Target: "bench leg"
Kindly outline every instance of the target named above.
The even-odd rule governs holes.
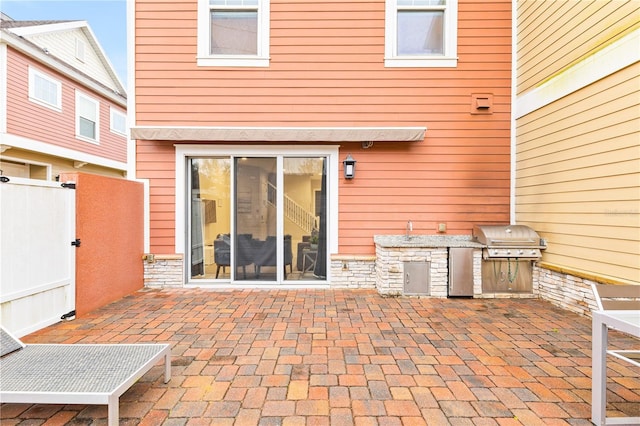
[[[109,397],[108,410],[108,426],[119,426],[119,398],[113,395]]]
[[[164,383],[168,383],[170,381],[171,377],[171,354],[170,349],[165,356],[165,366]]]
[[[592,318],[592,422],[596,425],[602,426],[606,424],[606,386],[607,380],[606,375],[607,371],[606,364],[606,353],[608,342],[608,327],[596,318]]]

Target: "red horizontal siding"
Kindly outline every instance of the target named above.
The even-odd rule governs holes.
[[[175,254],[175,152],[172,144],[139,141],[136,148],[137,164],[137,178],[147,179],[149,183],[150,204],[149,208],[150,222],[150,245],[154,253],[163,254]]]
[[[110,105],[124,114],[127,112],[107,99],[83,87],[74,81],[39,64],[14,49],[9,47],[7,65],[7,133],[56,146],[121,162],[127,162],[127,142],[126,137],[110,132]],[[80,140],[75,137],[75,93],[76,89],[100,102],[100,142],[96,144]],[[62,112],[56,111],[33,102],[29,100],[29,65],[61,82],[62,90]]]
[[[458,68],[384,68],[384,38],[385,2],[381,0],[285,1],[271,0],[270,66],[266,68],[229,68],[199,67],[195,64],[197,1],[136,0],[135,68],[136,125],[220,126],[427,126],[426,140],[416,143],[376,143],[372,149],[363,150],[359,144],[341,144],[341,157],[350,152],[358,160],[356,179],[339,184],[340,253],[373,254],[372,235],[402,233],[409,218],[418,232],[434,233],[439,222],[447,223],[449,233],[468,234],[475,223],[504,223],[509,221],[511,76],[511,0],[480,1],[459,0]],[[156,143],[138,142],[138,177],[149,178],[156,206],[152,206],[152,244],[155,252],[174,252],[172,234],[165,234],[172,225],[174,156],[173,143]],[[470,115],[472,93],[490,93],[494,95],[493,115]]]

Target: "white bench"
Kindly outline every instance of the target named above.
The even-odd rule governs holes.
[[[0,346],[0,403],[72,404],[106,404],[108,408],[108,422],[110,426],[119,424],[119,397],[164,357],[164,383],[169,382],[171,375],[171,353],[169,344],[24,344],[0,326],[1,333]]]

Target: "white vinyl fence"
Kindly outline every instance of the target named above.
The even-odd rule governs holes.
[[[75,309],[75,248],[71,243],[75,238],[75,189],[64,188],[61,183],[10,177],[8,181],[0,183],[0,324],[19,337],[60,321],[61,316]]]

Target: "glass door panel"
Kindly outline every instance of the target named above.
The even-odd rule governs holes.
[[[277,281],[278,261],[277,219],[278,212],[277,203],[277,158],[267,158],[243,157],[235,159],[235,248],[234,257],[236,265],[234,279],[240,281],[244,280]]]
[[[285,241],[290,243],[292,262],[291,267],[285,263],[285,280],[323,280],[326,276],[326,202],[325,157],[285,157],[283,161],[283,217]],[[287,248],[285,247],[285,260],[287,257]]]
[[[189,223],[189,277],[190,281],[225,280],[233,282],[261,282],[326,281],[327,253],[327,158],[323,156],[291,157],[280,155],[269,157],[221,157],[189,158],[188,163],[190,184]]]
[[[195,280],[204,279],[229,278],[230,262],[230,160],[226,158],[201,158],[189,160],[189,165],[191,173],[190,209],[191,223],[190,242],[191,250],[190,257],[191,261],[190,278]]]

